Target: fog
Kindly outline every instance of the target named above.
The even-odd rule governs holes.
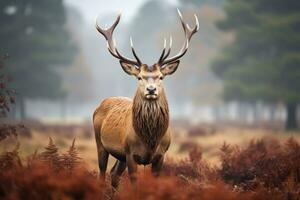
[[[90,25],[94,25],[95,17],[99,15],[100,17],[104,17],[108,15],[120,13],[122,13],[124,22],[130,22],[131,19],[135,16],[138,11],[139,8],[149,0],[128,0],[124,1],[120,0],[112,0],[108,1],[100,0],[89,0],[88,3],[86,1],[76,0],[65,0],[65,5],[67,6],[71,6],[77,9],[78,9],[86,24]],[[175,5],[179,4],[174,0],[167,0],[167,2],[169,2],[174,5]]]
[[[119,13],[123,14],[121,20],[114,34],[116,40],[122,51],[126,56],[131,57],[129,37],[132,36],[135,47],[143,61],[148,64],[154,64],[157,60],[161,52],[163,45],[163,37],[173,36],[175,45],[173,54],[177,53],[184,38],[176,8],[179,4],[174,1],[166,1],[162,3],[138,0],[125,1],[112,1],[104,7],[105,1],[90,1],[87,3],[81,1],[67,0],[65,3],[68,13],[68,26],[72,33],[75,37],[83,53],[86,62],[85,71],[91,75],[88,83],[84,83],[85,88],[78,82],[77,90],[89,90],[89,98],[83,98],[79,101],[74,101],[73,97],[68,98],[67,103],[39,100],[27,101],[27,109],[30,110],[29,116],[32,118],[39,118],[46,121],[57,121],[63,116],[66,121],[75,121],[90,120],[93,112],[98,103],[106,97],[115,96],[126,96],[132,98],[135,92],[137,84],[136,79],[125,74],[119,65],[119,61],[110,55],[106,47],[106,42],[103,36],[98,33],[95,28],[95,18],[100,26],[110,26],[114,21]],[[173,77],[167,77],[166,81],[166,89],[173,116],[188,117],[194,108],[191,98],[185,91],[172,91],[177,81],[175,78],[172,82]],[[205,120],[213,118],[207,108],[198,108],[204,111]],[[144,19],[140,18],[143,14],[138,12],[147,12]],[[156,15],[164,18],[160,21],[154,17]],[[195,66],[189,66],[191,70],[195,70]],[[186,68],[187,62],[181,65]],[[43,115],[45,109],[47,110],[47,114]],[[193,51],[193,45],[191,45],[191,51]],[[179,69],[178,74],[183,73]],[[187,55],[185,59],[190,59]],[[191,19],[189,22],[194,23]]]
[[[232,26],[235,31],[227,28],[220,23],[226,21],[226,12],[232,12],[224,7],[225,0],[200,1],[192,0],[175,0],[161,1],[157,0],[97,1],[64,0],[61,6],[64,10],[57,17],[51,10],[47,11],[44,7],[36,7],[37,21],[32,20],[24,29],[24,34],[18,37],[25,39],[19,43],[7,43],[4,53],[10,53],[10,58],[7,62],[10,74],[15,80],[18,93],[15,105],[10,113],[11,117],[19,119],[24,118],[35,119],[50,122],[71,122],[90,121],[95,108],[103,99],[113,96],[125,96],[130,98],[134,96],[137,85],[137,79],[123,72],[118,60],[111,55],[107,48],[105,38],[95,29],[95,20],[102,27],[108,27],[116,20],[118,13],[122,15],[121,20],[114,33],[114,38],[121,53],[132,58],[129,39],[131,36],[138,55],[145,64],[152,65],[157,61],[162,51],[164,38],[173,37],[171,56],[176,54],[180,49],[184,41],[184,34],[177,11],[177,7],[181,10],[184,20],[191,26],[195,25],[194,13],[199,17],[200,28],[190,42],[188,51],[180,61],[180,65],[177,72],[165,78],[164,82],[171,113],[172,119],[185,119],[196,122],[214,122],[220,120],[228,120],[243,121],[249,123],[260,121],[283,121],[287,116],[286,102],[292,101],[295,110],[294,89],[291,87],[276,93],[274,88],[268,88],[265,83],[273,85],[272,81],[277,82],[283,81],[280,77],[262,77],[263,74],[272,74],[273,64],[266,65],[265,73],[259,73],[261,68],[260,63],[255,63],[257,58],[276,55],[276,49],[271,49],[252,55],[264,46],[251,49],[252,42],[247,43],[249,39],[240,35],[236,36],[235,32],[243,32],[242,25],[234,19],[245,16],[241,14],[236,18],[229,18],[227,26]],[[3,8],[2,19],[4,24],[7,16],[18,19],[20,8],[12,4]],[[61,26],[59,37],[53,38],[46,32],[57,26]],[[45,15],[49,15],[48,22],[54,24],[48,26],[38,21],[43,18],[39,9],[44,9]],[[4,26],[9,30],[17,29],[12,33],[18,33],[20,28],[11,23]],[[32,15],[32,4],[24,9],[24,17]],[[54,51],[55,55],[48,55],[54,43],[61,46]],[[34,60],[24,59],[25,55],[19,54],[21,48]],[[40,64],[49,66],[44,72],[38,72]],[[39,42],[39,32],[45,31],[44,39]],[[250,57],[251,63],[244,62],[244,53]],[[264,27],[253,27],[264,33]],[[49,77],[46,70],[55,71]],[[23,62],[29,70],[22,69]],[[52,2],[48,1],[49,6],[55,6]],[[294,81],[292,76],[286,81]],[[42,47],[36,49],[35,44]],[[22,81],[29,84],[23,86]],[[7,39],[12,39],[8,33]],[[292,84],[296,89],[298,84]],[[258,56],[254,60],[251,56]],[[47,84],[44,88],[40,84]],[[62,62],[55,63],[56,59]],[[227,1],[227,6],[232,5]],[[273,35],[268,35],[267,40]],[[251,72],[255,75],[248,76]],[[285,91],[291,91],[291,95]]]

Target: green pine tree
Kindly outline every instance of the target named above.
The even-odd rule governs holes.
[[[64,97],[65,93],[61,86],[62,80],[55,67],[68,65],[72,60],[75,54],[75,48],[66,30],[65,25],[66,18],[65,11],[62,0],[24,0],[20,1],[14,0],[1,0],[0,5],[0,53],[8,53],[11,58],[7,64],[7,74],[10,74],[13,78],[14,87],[19,94],[17,98],[21,105],[21,114],[25,118],[24,99],[52,99]]]
[[[224,80],[224,97],[229,100],[231,99],[245,101],[250,101],[262,100],[269,103],[280,102],[286,104],[287,112],[286,129],[297,129],[296,109],[300,99],[300,11],[300,1],[292,0],[280,1],[282,0],[255,0],[251,1],[243,0],[227,0],[225,7],[227,18],[218,24],[221,29],[235,32],[235,42],[225,47],[223,54],[218,57],[213,64],[213,68],[216,74]]]

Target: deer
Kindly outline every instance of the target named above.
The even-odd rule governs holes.
[[[185,39],[182,47],[176,55],[170,57],[172,45],[172,37],[170,37],[168,48],[166,48],[166,39],[164,39],[164,46],[158,61],[152,65],[144,64],[138,57],[133,45],[132,39],[130,36],[131,50],[135,59],[128,58],[121,54],[117,47],[113,35],[114,31],[120,20],[122,14],[119,14],[116,20],[110,28],[101,28],[96,21],[96,28],[100,34],[102,34],[106,40],[108,50],[112,56],[118,59],[124,72],[137,78],[138,84],[133,100],[126,97],[112,97],[104,99],[95,110],[93,116],[93,123],[97,148],[99,169],[101,178],[105,179],[109,154],[117,159],[111,170],[111,184],[113,188],[117,188],[119,183],[120,177],[127,167],[131,182],[136,182],[137,165],[151,165],[151,171],[154,176],[158,176],[163,164],[165,155],[171,143],[171,132],[169,124],[169,108],[163,84],[163,79],[167,76],[173,74],[177,69],[180,63],[180,59],[184,56],[188,49],[191,38],[199,29],[199,22],[196,14],[194,15],[196,23],[193,28],[184,22],[182,15],[177,9],[185,35]]]

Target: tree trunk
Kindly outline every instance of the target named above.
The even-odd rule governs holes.
[[[238,102],[238,113],[237,118],[238,116],[237,121],[238,121],[242,123],[247,123],[247,107],[246,103],[242,102]]]
[[[261,103],[257,102],[256,101],[253,105],[253,124],[255,124],[261,122]]]
[[[61,99],[60,104],[60,110],[61,120],[64,121],[66,120],[66,104],[65,99]]]
[[[286,130],[293,130],[297,129],[297,104],[295,103],[290,103],[288,104],[287,105],[287,111],[286,126]]]
[[[270,117],[270,119],[269,119],[271,123],[274,123],[276,120],[276,106],[273,104],[272,103],[269,107]]]
[[[220,113],[221,109],[220,106],[216,105],[214,107],[213,105],[212,111],[213,109],[213,114],[215,122],[219,122],[221,119],[221,113],[220,115],[221,111]]]
[[[14,119],[14,121],[17,117],[17,113],[16,106],[17,105],[13,104],[10,106],[10,110],[7,114],[7,117],[11,119]]]
[[[24,97],[20,96],[19,100],[20,102],[20,118],[21,120],[25,120],[26,118],[26,108],[25,101]]]

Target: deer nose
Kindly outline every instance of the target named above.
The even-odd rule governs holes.
[[[155,94],[153,93],[157,90],[156,89],[154,86],[151,86],[147,87],[147,92],[148,90],[149,94]]]

